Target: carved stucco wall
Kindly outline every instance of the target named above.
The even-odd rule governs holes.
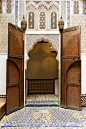
[[[0,53],[8,53],[8,24],[9,22],[14,24],[14,16],[12,15],[4,15],[6,14],[0,16]]]
[[[23,0],[19,0],[19,20],[21,21],[23,17],[24,13],[25,3],[27,1]]]
[[[86,54],[86,16],[84,15],[71,15],[71,26],[76,26],[80,25],[81,27],[81,52],[84,53],[85,52]]]
[[[62,18],[65,22],[66,20],[66,1],[61,1],[61,12]]]
[[[43,41],[42,40],[46,41],[51,44],[54,50],[58,52],[56,59],[58,60],[59,58],[59,35],[26,35],[26,48],[25,46],[26,49],[25,55],[26,53],[25,59],[26,63],[29,58],[28,55],[29,51],[33,49],[34,45],[39,41]],[[27,67],[27,66],[26,65],[26,67]]]

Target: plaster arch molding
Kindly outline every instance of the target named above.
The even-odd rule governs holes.
[[[33,8],[36,12],[37,11],[44,8],[47,12],[48,11],[52,9],[54,7],[55,10],[59,11],[59,4],[58,3],[54,1],[49,3],[49,5],[45,2],[44,1],[40,2],[37,4],[35,2],[31,1],[27,3],[26,8],[26,14],[28,11],[29,10]]]
[[[59,47],[57,43],[56,43],[54,39],[46,35],[40,35],[36,36],[32,39],[26,44],[26,52],[25,57],[26,67],[27,69],[27,62],[30,58],[28,55],[29,51],[31,51],[36,43],[39,41],[43,41],[42,40],[49,43],[50,44],[51,44],[53,49],[58,53],[59,53],[58,50],[59,52]],[[56,60],[58,61],[59,60],[59,56],[57,53]]]

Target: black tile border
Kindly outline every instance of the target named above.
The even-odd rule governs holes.
[[[0,98],[6,98],[6,95],[0,95]]]

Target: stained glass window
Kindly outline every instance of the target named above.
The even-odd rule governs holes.
[[[57,16],[56,12],[52,12],[51,15],[51,29],[57,29]]]
[[[38,28],[43,29],[45,29],[45,23],[46,19],[45,12],[40,12],[40,27]]]
[[[2,0],[0,0],[0,13],[2,13]]]
[[[83,2],[83,14],[86,14],[86,0],[84,1]]]
[[[29,29],[34,29],[34,12],[29,12],[29,18],[28,16],[29,20],[28,18],[29,22],[29,26],[28,24]]]
[[[6,11],[7,13],[11,13],[11,8],[12,4],[11,0],[7,0],[7,4],[6,2],[7,6],[6,7]]]
[[[79,14],[79,2],[77,0],[75,1],[74,2],[74,14]]]

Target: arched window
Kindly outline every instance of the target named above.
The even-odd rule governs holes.
[[[83,2],[83,14],[86,14],[86,0],[84,1]]]
[[[34,12],[29,12],[28,22],[29,20],[28,25],[28,29],[34,29]]]
[[[51,29],[57,29],[57,13],[56,12],[52,12],[51,15]]]
[[[0,0],[0,13],[2,13],[2,0]]]
[[[11,0],[7,0],[6,3],[6,13],[11,13],[12,11],[12,1]]]
[[[79,1],[75,0],[74,3],[74,14],[79,14]]]
[[[46,22],[45,24],[46,18],[45,12],[41,11],[43,12],[40,12],[40,18],[39,22],[40,20],[40,24],[39,28],[41,29],[45,29],[46,28],[46,24],[45,26]]]

